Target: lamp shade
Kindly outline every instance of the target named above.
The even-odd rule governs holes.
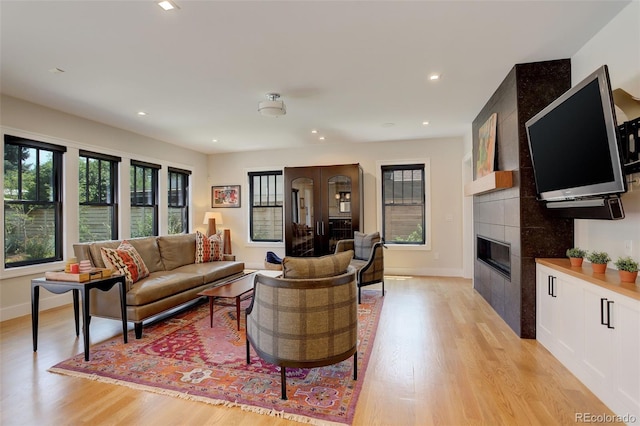
[[[222,216],[221,213],[217,212],[206,212],[204,219],[203,224],[206,225],[209,223],[209,219],[215,219],[216,223],[216,225],[220,225],[223,224]]]

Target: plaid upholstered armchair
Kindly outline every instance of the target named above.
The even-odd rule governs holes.
[[[334,253],[338,253],[350,250],[354,250],[354,257],[349,264],[357,270],[358,302],[361,303],[361,287],[378,283],[382,283],[382,291],[383,297],[385,292],[384,287],[384,257],[383,248],[385,248],[381,240],[379,232],[375,232],[370,234],[355,232],[353,239],[338,240]]]
[[[286,367],[311,368],[335,364],[353,356],[353,378],[357,380],[357,336],[358,332],[355,270],[348,265],[353,252],[346,252],[339,255],[331,255],[318,258],[296,258],[286,257],[283,261],[283,278],[275,278],[256,273],[253,299],[246,312],[246,336],[247,364],[250,364],[250,345],[259,357],[268,362],[281,367],[282,399],[286,399]]]

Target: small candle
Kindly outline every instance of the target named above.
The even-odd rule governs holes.
[[[70,272],[75,274],[79,273],[79,264],[75,263],[74,263],[70,265]]]

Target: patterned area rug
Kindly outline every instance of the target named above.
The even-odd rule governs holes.
[[[86,378],[218,405],[237,406],[246,410],[311,424],[351,424],[367,367],[383,301],[380,291],[362,290],[362,303],[359,307],[358,381],[353,381],[353,357],[332,366],[310,369],[287,369],[287,401],[280,400],[280,369],[260,359],[252,349],[252,364],[246,365],[245,334],[244,318],[241,324],[241,331],[237,330],[235,308],[216,307],[212,329],[209,323],[208,303],[166,320],[144,328],[143,339],[136,340],[131,331],[128,344],[124,344],[120,335],[91,348],[91,360],[85,363],[83,353],[55,365],[49,371],[61,374]]]

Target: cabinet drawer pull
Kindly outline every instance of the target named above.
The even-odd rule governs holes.
[[[558,297],[558,293],[556,290],[556,277],[552,276],[554,275],[549,275],[549,296],[554,297]]]
[[[614,301],[607,301],[607,328],[612,329],[616,328],[611,325],[611,312]]]
[[[548,295],[551,296],[552,296],[552,277],[550,274],[548,277]]]
[[[604,309],[605,309],[604,305],[607,300],[606,298],[601,298],[600,309],[601,307],[601,314],[600,312],[601,320],[601,325],[608,325],[605,321]]]

